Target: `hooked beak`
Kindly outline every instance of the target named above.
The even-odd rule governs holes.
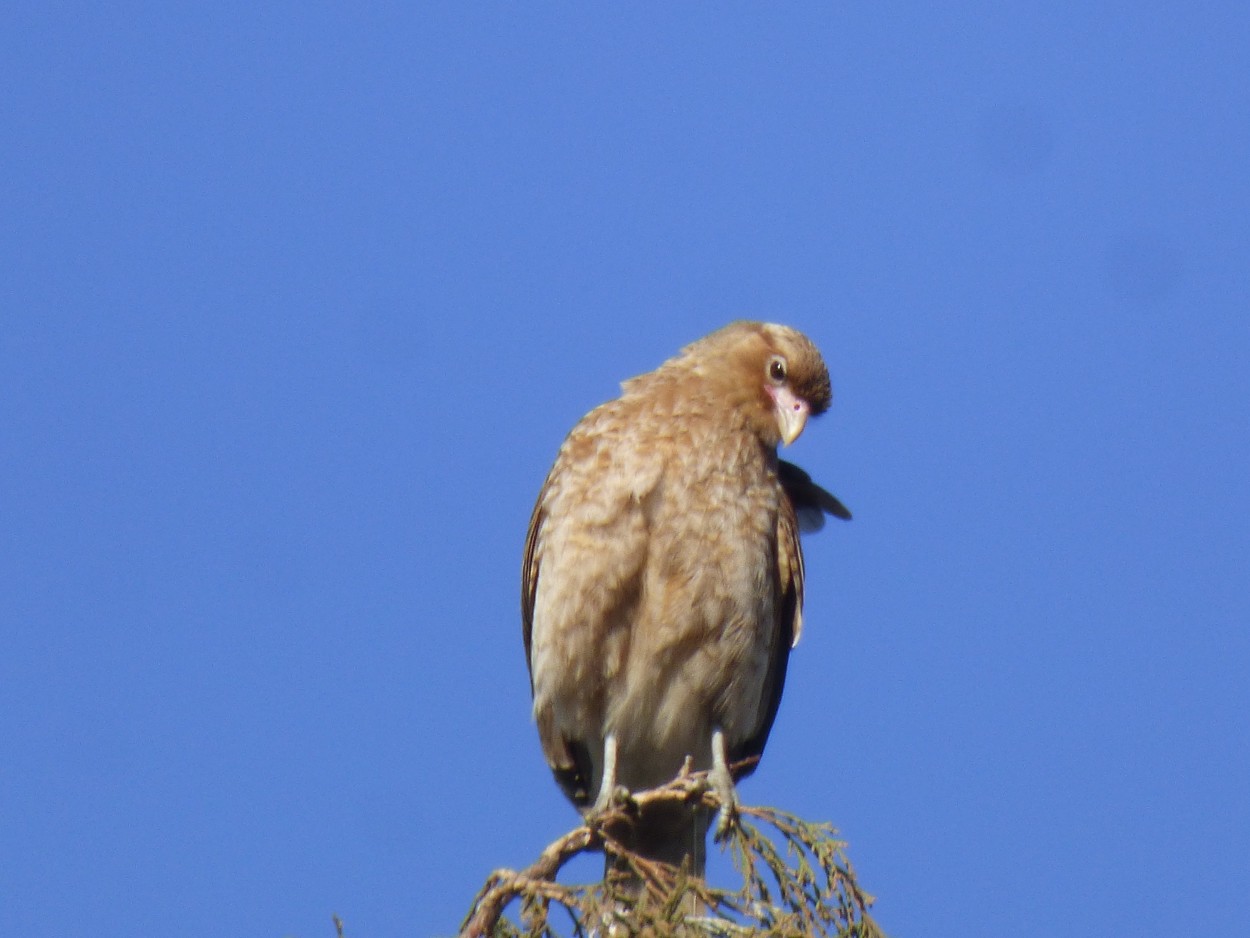
[[[767,389],[774,402],[779,432],[783,443],[788,446],[800,436],[810,413],[810,406],[807,401],[795,395],[791,389],[784,387],[771,387]]]

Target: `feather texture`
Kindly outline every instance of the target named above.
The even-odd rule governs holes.
[[[777,460],[776,447],[830,405],[829,376],[814,344],[785,326],[738,321],[694,343],[654,371],[623,382],[621,396],[595,409],[576,425],[562,445],[537,501],[527,534],[522,579],[523,632],[540,743],[557,781],[574,804],[587,809],[603,782],[605,744],[610,736],[616,745],[615,781],[631,790],[651,788],[674,778],[688,755],[698,769],[712,767],[712,734],[722,732],[730,762],[762,754],[780,701],[790,649],[801,632],[804,577],[799,514],[850,517],[841,503],[797,468]],[[688,853],[700,872],[706,817],[683,824],[667,818],[673,837],[653,830],[638,840],[647,854],[676,863]]]

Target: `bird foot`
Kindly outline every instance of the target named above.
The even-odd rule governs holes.
[[[618,799],[618,788],[616,780],[617,743],[614,734],[608,734],[605,738],[602,778],[597,797],[587,813],[589,815],[597,815],[609,810]],[[629,798],[627,789],[624,797]]]
[[[713,735],[712,745],[713,753],[713,765],[709,775],[710,784],[720,804],[714,823],[714,838],[717,843],[724,841],[738,824],[739,803],[734,783],[726,760],[724,739],[721,731],[717,730]]]
[[[609,790],[601,789],[598,797],[586,812],[587,816],[597,816],[609,812],[615,808],[628,805],[633,797],[629,789],[621,785],[617,785]]]
[[[739,813],[736,798],[732,804],[725,804],[717,811],[713,829],[714,842],[719,843],[724,842],[738,826]]]

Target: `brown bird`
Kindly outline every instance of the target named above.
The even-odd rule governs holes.
[[[729,819],[737,803],[729,765],[762,754],[779,705],[790,649],[800,636],[804,575],[798,530],[819,528],[826,513],[849,519],[847,509],[800,469],[778,459],[776,449],[797,439],[810,416],[822,414],[832,401],[828,374],[817,348],[800,332],[775,324],[737,321],[688,346],[654,371],[624,382],[622,396],[589,412],[566,438],[540,493],[528,530],[522,576],[523,633],[541,747],[557,781],[576,806],[588,812],[607,808],[618,785],[634,791],[655,787],[675,778],[689,756],[695,769],[708,769]],[[694,873],[703,873],[707,812],[640,819],[631,846],[644,856],[676,864],[689,855]]]

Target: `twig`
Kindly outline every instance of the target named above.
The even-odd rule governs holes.
[[[526,935],[556,937],[548,918],[550,904],[562,906],[573,919],[575,934],[644,934],[660,938],[682,934],[752,936],[862,936],[880,938],[881,932],[867,912],[874,899],[861,889],[831,825],[810,823],[774,808],[741,806],[727,841],[744,883],[735,891],[713,888],[688,870],[638,856],[623,844],[617,833],[637,815],[659,806],[699,805],[714,811],[722,806],[705,773],[686,771],[662,787],[618,799],[609,810],[592,817],[548,846],[532,864],[519,871],[501,869],[493,872],[475,899],[461,929],[459,938],[484,938],[523,934],[502,916],[511,902],[522,899]],[[569,886],[555,881],[561,870],[573,857],[588,851],[601,851],[645,886],[626,899],[609,883]],[[711,915],[681,915],[687,897],[692,897]],[[753,821],[772,829],[776,842],[763,834]],[[737,777],[750,763],[730,767]]]

